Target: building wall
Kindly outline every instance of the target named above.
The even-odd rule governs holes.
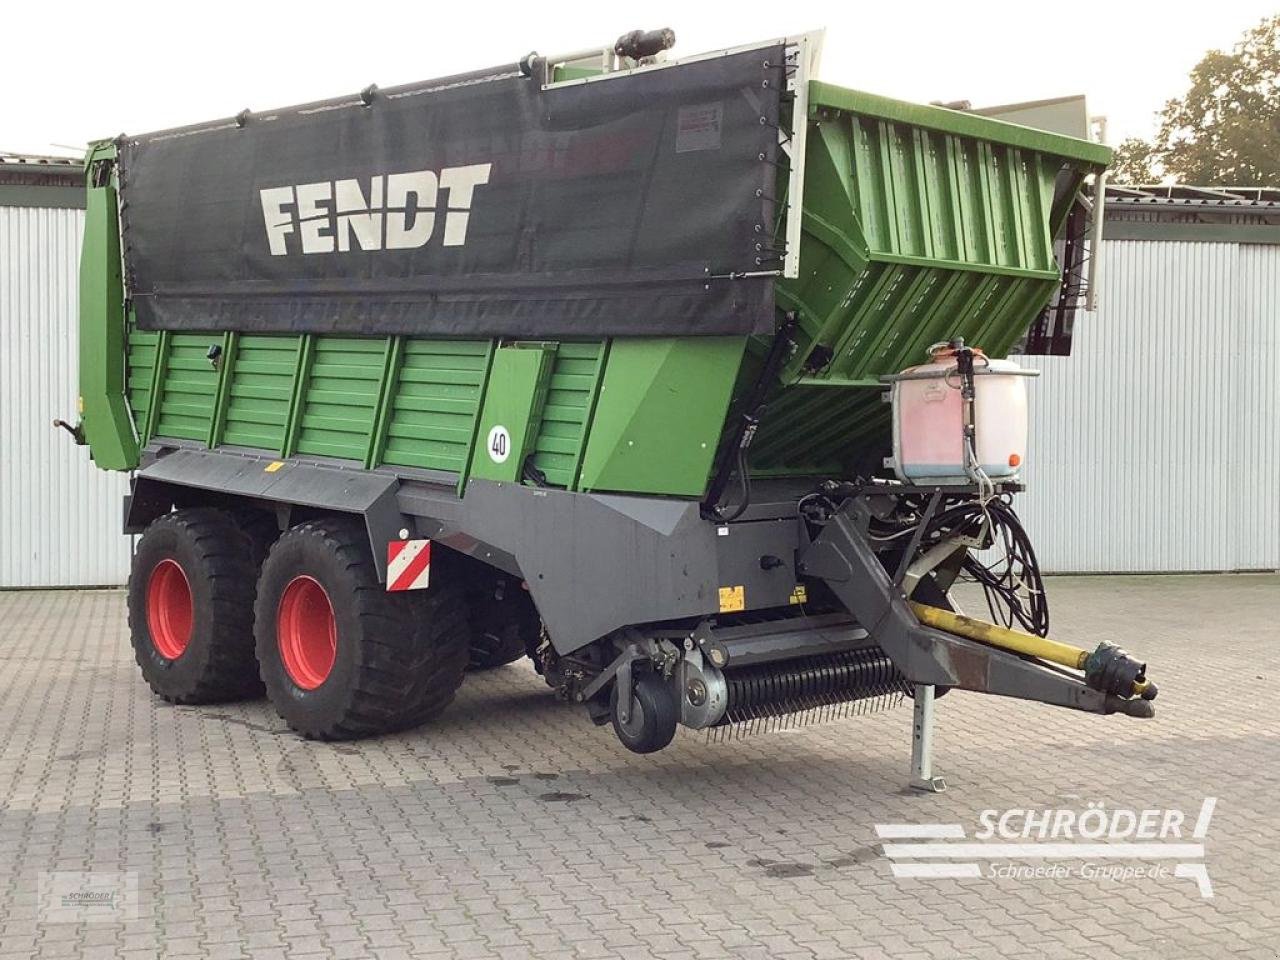
[[[96,470],[84,449],[75,446],[67,434],[50,426],[54,417],[75,420],[77,397],[77,281],[79,249],[84,217],[82,210],[0,206],[0,587],[123,584],[128,572],[131,539],[120,534],[121,498],[127,489],[127,477]]]
[[[1044,374],[1032,384],[1032,436],[1026,473],[1030,489],[1017,500],[1046,571],[1109,572],[1276,569],[1280,563],[1280,246],[1152,241],[1110,241],[1105,245],[1101,309],[1077,323],[1073,357],[1027,359]],[[130,540],[119,533],[125,476],[99,471],[50,420],[76,414],[76,269],[84,213],[74,209],[0,207],[0,587],[120,584],[127,578]]]
[[[1280,246],[1168,241],[1106,241],[1099,311],[1077,320],[1072,357],[1028,357],[1024,362],[1044,372],[1031,386],[1031,438],[1026,475],[1030,488],[1016,503],[1033,538],[1043,569],[1058,572],[1131,572],[1274,569],[1280,566],[1280,253]]]

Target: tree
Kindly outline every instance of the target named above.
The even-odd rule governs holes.
[[[1266,19],[1246,33],[1230,54],[1211,49],[1191,72],[1189,89],[1182,97],[1168,100],[1160,114],[1160,129],[1152,144],[1135,138],[1125,141],[1118,150],[1114,178],[1122,182],[1151,182],[1162,177],[1189,184],[1233,186],[1280,186],[1280,15]]]
[[[1108,176],[1112,181],[1130,184],[1151,184],[1159,182],[1160,178],[1153,168],[1153,146],[1140,138],[1133,137],[1125,140],[1116,148]]]

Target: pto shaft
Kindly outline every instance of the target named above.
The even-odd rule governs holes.
[[[1102,643],[1092,652],[1072,645],[1022,632],[965,616],[940,608],[911,601],[912,610],[921,623],[955,635],[1085,672],[1085,682],[1095,689],[1121,696],[1153,700],[1158,688],[1145,677],[1146,664],[1135,661],[1125,652],[1114,645]]]

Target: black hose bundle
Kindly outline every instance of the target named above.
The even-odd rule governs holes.
[[[1001,553],[990,563],[985,563],[971,551],[965,556],[962,569],[967,579],[980,585],[983,589],[992,621],[1011,628],[1017,623],[1028,632],[1040,636],[1047,636],[1049,629],[1049,610],[1041,572],[1030,540],[1008,498],[998,497],[985,501],[971,500],[941,511],[930,524],[928,533],[946,530],[963,535],[976,536],[985,533],[991,548]]]
[[[748,451],[757,430],[769,390],[773,388],[790,351],[794,346],[792,336],[798,324],[796,312],[788,312],[773,338],[759,376],[741,403],[733,434],[726,442],[722,441],[717,463],[708,492],[702,503],[702,512],[705,517],[719,523],[728,523],[741,517],[750,505],[751,493]],[[731,513],[725,514],[718,504],[736,465],[741,493],[739,503]]]

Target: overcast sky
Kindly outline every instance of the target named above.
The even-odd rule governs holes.
[[[1107,115],[1112,144],[1130,135],[1150,136],[1155,127],[1153,116],[1165,100],[1184,91],[1188,73],[1208,48],[1229,48],[1246,29],[1280,8],[1280,0],[1217,0],[1179,13],[1178,5],[1162,2],[964,2],[813,2],[806,0],[712,2],[651,0],[630,5],[595,2],[439,3],[392,0],[277,2],[266,0],[55,2],[13,1],[0,12],[0,67],[5,91],[0,106],[0,151],[67,152],[53,148],[125,132],[136,133],[353,92],[373,82],[387,86],[515,61],[533,48],[545,54],[607,43],[627,29],[670,26],[678,33],[677,56],[825,26],[822,80],[914,101],[969,99],[977,106],[1086,93],[1091,113]]]

